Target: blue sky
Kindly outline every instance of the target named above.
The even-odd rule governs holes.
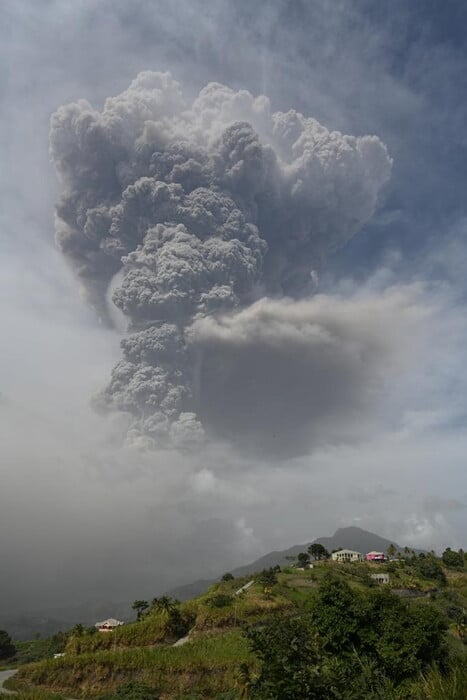
[[[183,570],[169,557],[174,535],[192,549],[191,530],[209,540],[223,566],[240,563],[267,550],[328,533],[341,525],[358,524],[405,543],[422,546],[461,546],[467,522],[465,360],[465,282],[467,215],[467,45],[467,5],[460,0],[393,0],[389,2],[335,0],[248,2],[185,0],[100,0],[5,0],[0,31],[1,93],[2,201],[0,227],[0,305],[4,334],[0,350],[4,420],[3,464],[7,464],[8,496],[0,495],[0,515],[14,523],[18,504],[30,508],[29,527],[54,541],[57,554],[47,565],[60,572],[68,561],[70,579],[77,576],[73,561],[86,568],[108,551],[107,570],[95,585],[77,577],[87,597],[101,595],[117,566],[121,538],[132,550],[132,564],[142,587],[149,573],[142,559],[148,540],[157,541],[153,556],[166,559],[166,582],[186,580],[216,567],[208,558],[208,548]],[[80,295],[78,284],[53,245],[53,214],[59,186],[48,153],[49,118],[58,105],[83,97],[100,109],[106,97],[123,91],[140,70],[170,70],[190,97],[210,80],[269,96],[274,110],[296,108],[330,128],[354,135],[375,134],[385,143],[395,164],[375,216],[353,240],[329,259],[320,281],[322,293],[347,295],[382,294],[390,288],[416,287],[418,317],[426,319],[416,348],[417,358],[386,390],[382,424],[356,445],[331,445],[308,458],[270,469],[264,486],[265,465],[231,456],[231,468],[225,473],[211,466],[217,455],[189,465],[175,456],[153,457],[112,454],[107,433],[104,443],[87,403],[118,357],[119,332],[103,329]],[[26,536],[19,527],[7,555],[13,577],[4,584],[15,601],[28,592],[13,593],[29,551]],[[119,530],[107,505],[103,524],[101,504],[109,490],[116,504],[129,504],[132,513]],[[115,597],[136,594],[128,580],[114,590]],[[45,577],[37,603],[48,602],[48,585]],[[76,555],[70,555],[59,535],[63,530]],[[169,506],[182,515],[175,528]],[[120,540],[113,540],[112,523]]]

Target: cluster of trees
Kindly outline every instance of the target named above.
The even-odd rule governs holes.
[[[180,604],[178,600],[174,599],[166,595],[159,597],[154,597],[150,604],[147,600],[135,600],[132,605],[132,609],[136,611],[137,615],[137,621],[141,620],[149,614],[153,612],[160,613],[166,616],[168,616],[176,610]]]
[[[435,556],[431,553],[425,554],[422,551],[418,556],[414,556],[411,562],[417,573],[422,577],[435,581],[442,586],[446,585],[446,576],[441,565]]]
[[[452,550],[451,547],[447,547],[442,554],[441,559],[444,565],[449,568],[464,569],[466,561],[466,555],[463,549],[456,550]],[[433,560],[437,559],[434,551],[427,553],[421,553],[417,554],[414,550],[407,547],[404,547],[402,552],[399,552],[395,546],[392,543],[387,550],[388,557],[394,557],[396,554],[407,561],[414,561],[420,558],[429,557]]]
[[[250,627],[246,635],[250,648],[260,662],[260,672],[254,677],[248,677],[251,698],[272,700],[354,698],[388,698],[397,688],[403,698],[403,691],[420,673],[434,663],[444,668],[448,655],[445,639],[446,623],[444,617],[435,609],[426,605],[410,606],[386,590],[382,589],[360,592],[352,590],[345,582],[331,577],[321,583],[318,595],[307,614],[272,618],[268,623]]]
[[[153,598],[150,604],[147,600],[136,600],[132,605],[132,609],[136,611],[137,615],[137,621],[140,621],[149,615],[153,613],[159,614],[167,618],[167,631],[176,637],[183,636],[188,631],[189,625],[189,621],[183,617],[180,611],[180,601],[174,599],[166,595]]]
[[[442,560],[446,567],[450,568],[459,569],[463,569],[465,565],[465,553],[461,548],[457,551],[453,550],[448,546],[442,554]]]
[[[311,559],[318,560],[323,560],[328,559],[330,555],[326,548],[322,544],[316,543],[312,543],[308,548],[306,552],[300,552],[297,556],[297,564],[302,568],[306,568],[310,563]]]
[[[442,554],[441,560],[437,557],[434,551],[417,553],[409,548],[404,548],[404,551],[399,553],[399,564],[413,568],[418,575],[424,578],[432,580],[442,586],[446,585],[447,581],[442,565],[455,569],[464,569],[465,563],[465,555],[462,549],[455,551],[448,547]],[[388,571],[396,571],[397,567],[397,562],[389,562],[388,567]],[[392,551],[396,551],[393,545],[391,545]],[[388,548],[388,554],[390,554],[390,548]]]
[[[6,660],[11,658],[15,656],[16,649],[13,643],[9,634],[4,630],[0,630],[0,660]]]
[[[280,566],[276,565],[267,569],[263,569],[258,575],[256,579],[258,583],[268,588],[273,586],[278,583],[277,575],[281,570]]]

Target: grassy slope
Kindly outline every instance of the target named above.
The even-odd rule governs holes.
[[[189,693],[194,688],[206,698],[235,685],[235,677],[238,663],[249,659],[246,643],[238,629],[219,636],[207,636],[177,648],[166,647],[152,648],[147,647],[122,649],[70,656],[54,661],[50,660],[29,666],[26,673],[12,684],[17,687],[22,681],[37,687],[44,686],[51,690],[60,690],[84,697],[91,697],[105,690],[111,689],[120,683],[129,680],[141,680],[156,687],[168,697]]]
[[[369,573],[385,570],[385,566],[362,564],[339,565],[319,562],[311,571],[300,572],[291,569],[279,575],[272,598],[265,596],[262,586],[256,583],[246,592],[232,599],[225,607],[213,607],[210,601],[217,594],[232,595],[248,578],[216,584],[204,595],[181,604],[180,611],[192,626],[191,641],[182,647],[172,648],[173,639],[167,631],[167,619],[160,614],[148,616],[144,621],[127,625],[112,633],[87,636],[70,641],[65,658],[48,660],[22,667],[13,682],[17,688],[25,684],[79,697],[93,697],[131,679],[143,680],[159,689],[166,699],[178,698],[185,694],[197,693],[204,698],[212,698],[218,693],[234,687],[239,665],[242,661],[252,663],[240,626],[267,618],[272,612],[304,608],[314,592],[321,578],[331,570],[357,589],[367,588]],[[436,606],[446,614],[453,605],[467,607],[467,572],[447,572],[448,584],[443,591],[417,600],[414,604],[428,604]],[[401,564],[390,574],[392,587],[415,589],[426,592],[433,589],[435,582],[418,577],[412,569]],[[451,643],[462,649],[462,645],[456,637],[456,626],[451,622]]]

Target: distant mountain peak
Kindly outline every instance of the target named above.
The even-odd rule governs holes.
[[[364,529],[360,527],[356,526],[352,526],[342,527],[337,529],[334,534],[334,536],[340,535],[342,534],[351,533],[355,532],[368,534],[374,536],[379,536]]]

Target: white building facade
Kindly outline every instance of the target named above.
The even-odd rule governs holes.
[[[111,618],[104,621],[95,623],[95,626],[99,632],[108,632],[112,631],[120,626],[121,626],[125,623],[113,618]]]
[[[345,549],[341,549],[331,554],[331,560],[341,563],[358,562],[364,561],[364,557],[362,553],[353,550]]]

